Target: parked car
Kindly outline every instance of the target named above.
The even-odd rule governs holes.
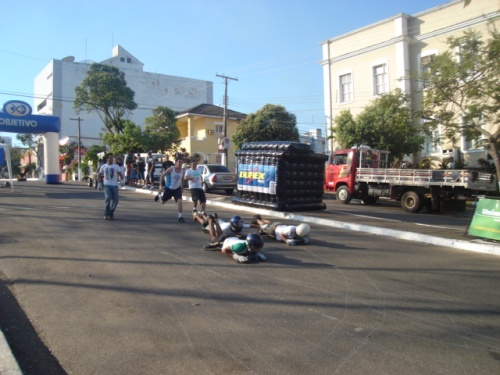
[[[199,164],[197,168],[200,172],[202,176],[202,184],[204,192],[209,192],[213,190],[225,190],[227,195],[232,195],[235,188],[237,188],[237,175],[233,173],[226,167],[222,165],[212,164]]]

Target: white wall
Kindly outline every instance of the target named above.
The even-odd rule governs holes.
[[[203,103],[213,104],[213,83],[209,81],[152,73],[142,71],[143,64],[133,57],[133,64],[128,66],[120,63],[119,59],[122,52],[129,53],[123,49],[113,50],[113,58],[102,62],[116,66],[124,72],[127,84],[135,93],[135,101],[139,106],[132,114],[130,118],[135,124],[143,126],[145,118],[151,116],[151,111],[158,106],[165,106],[177,111],[185,110]],[[71,141],[76,141],[78,133],[78,121],[69,120],[78,116],[73,108],[73,101],[75,97],[75,87],[80,85],[90,67],[91,62],[75,62],[60,60],[52,60],[36,77],[34,83],[35,89],[34,114],[46,114],[60,117],[61,123],[60,139],[68,135]],[[97,114],[81,112],[79,116],[83,119],[80,129],[82,142],[86,147],[95,144],[100,144],[99,133],[103,132],[104,125]],[[42,108],[38,109],[39,105],[45,100],[47,104]]]

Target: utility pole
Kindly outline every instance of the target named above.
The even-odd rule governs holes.
[[[227,94],[228,80],[232,80],[239,81],[237,80],[239,79],[230,77],[223,75],[216,74],[217,77],[220,77],[224,79],[225,83],[224,105],[223,117],[224,129],[224,137],[225,137],[223,141],[224,149],[224,153],[225,157],[224,164],[227,168],[228,165],[228,151],[229,145],[230,144],[226,143],[226,138],[229,139],[227,136],[227,112],[228,98]]]
[[[77,118],[70,118],[70,120],[74,121],[78,121],[78,181],[81,181],[81,131],[80,133],[81,126],[80,126],[82,121],[85,121],[79,117]]]

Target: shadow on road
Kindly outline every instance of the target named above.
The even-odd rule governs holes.
[[[62,368],[57,360],[51,353],[40,339],[37,333],[33,327],[10,290],[4,276],[0,274],[0,299],[2,302],[0,305],[0,326],[23,374],[28,375],[50,374],[53,375],[67,375],[66,371]]]

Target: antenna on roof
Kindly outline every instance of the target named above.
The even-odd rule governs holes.
[[[75,61],[75,57],[73,56],[68,56],[64,58],[63,57],[62,61],[70,62],[74,62]]]

